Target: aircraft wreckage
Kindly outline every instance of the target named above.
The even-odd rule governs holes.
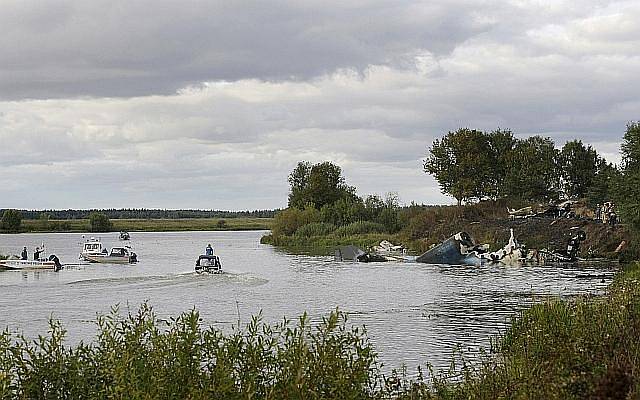
[[[585,232],[580,230],[574,232],[568,241],[565,249],[551,251],[546,249],[537,250],[533,249],[528,249],[517,241],[511,228],[509,242],[498,251],[490,252],[489,245],[477,245],[467,232],[460,232],[456,234],[417,257],[407,256],[405,247],[393,245],[387,241],[380,242],[380,246],[374,246],[369,252],[352,245],[339,247],[334,252],[335,261],[366,262],[383,262],[388,261],[405,262],[409,261],[430,264],[467,265],[478,266],[496,264],[509,265],[570,263],[579,261],[578,254],[581,244],[586,238]]]
[[[513,229],[511,229],[509,242],[500,250],[493,252],[488,252],[488,245],[477,245],[467,232],[460,232],[442,242],[416,258],[416,262],[432,264],[467,265],[481,266],[491,264],[514,265],[521,265],[525,263],[531,263],[540,264],[578,261],[577,255],[579,251],[581,242],[586,239],[586,234],[582,231],[576,232],[568,241],[566,249],[555,251],[543,250],[528,250],[515,239]]]

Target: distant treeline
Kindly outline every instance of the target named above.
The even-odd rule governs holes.
[[[92,212],[98,212],[104,214],[110,219],[173,219],[196,218],[272,218],[278,210],[231,211],[215,210],[178,210],[146,209],[142,208],[140,209],[108,209],[74,210],[70,209],[66,210],[19,210],[24,219],[36,219],[47,218],[57,220],[88,219]],[[6,210],[0,209],[0,216]]]

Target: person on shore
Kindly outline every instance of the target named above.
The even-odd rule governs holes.
[[[34,252],[34,260],[37,261],[39,260],[40,256],[40,254],[44,251],[37,247],[36,248]]]
[[[213,256],[214,254],[214,250],[211,244],[208,244],[205,250],[205,254],[209,256]]]
[[[610,209],[610,204],[609,202],[605,202],[602,207],[601,213],[601,217],[602,221],[604,224],[608,224],[609,221],[608,220]]]
[[[28,247],[24,246],[21,255],[21,260],[27,260],[28,258],[28,253],[27,248]]]
[[[600,204],[599,203],[596,205],[595,214],[595,220],[600,222],[602,213],[602,208]]]

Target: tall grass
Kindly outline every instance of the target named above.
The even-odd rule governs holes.
[[[299,237],[312,237],[328,235],[336,230],[335,225],[329,223],[321,222],[307,224],[302,226],[296,230],[295,235]]]
[[[357,221],[346,225],[342,226],[337,229],[334,233],[334,235],[342,237],[360,234],[367,234],[384,233],[386,230],[384,225],[377,223],[369,221]]]

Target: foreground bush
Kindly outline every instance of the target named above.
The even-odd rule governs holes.
[[[98,319],[99,331],[95,343],[69,347],[64,345],[65,331],[58,322],[51,322],[49,336],[30,341],[22,337],[14,337],[6,330],[0,336],[0,398],[59,399],[100,398],[211,399],[369,398],[377,389],[379,373],[376,356],[363,329],[345,327],[345,314],[333,312],[316,327],[312,328],[305,314],[294,326],[289,320],[273,326],[262,323],[259,317],[253,318],[244,331],[235,329],[228,335],[214,328],[202,329],[198,312],[194,310],[164,323],[158,321],[150,307],[143,305],[138,312],[123,318],[116,312]]]
[[[469,363],[461,356],[448,370],[423,377],[421,370],[413,381],[396,372],[384,377],[365,330],[346,327],[346,315],[335,311],[313,328],[305,315],[294,324],[287,320],[277,325],[263,324],[258,316],[243,330],[235,329],[226,334],[217,329],[201,327],[198,312],[194,310],[169,321],[159,321],[146,303],[137,313],[122,317],[116,311],[98,319],[98,334],[95,343],[64,346],[65,331],[58,322],[51,322],[49,335],[33,341],[11,335],[7,329],[0,336],[0,399],[92,399],[96,398],[161,399],[529,399],[640,399],[640,265],[636,264],[615,279],[607,296],[549,301],[522,312],[488,354],[482,354]]]

